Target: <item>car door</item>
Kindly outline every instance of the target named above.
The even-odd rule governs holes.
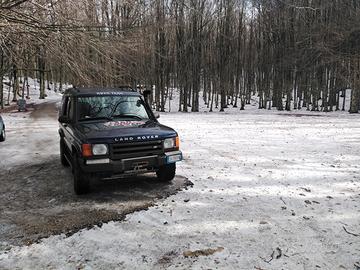
[[[65,116],[70,120],[69,123],[62,123],[62,129],[64,133],[64,141],[70,153],[71,151],[74,140],[74,135],[73,128],[75,119],[74,114],[74,98],[70,96],[66,96],[63,102],[62,115]]]

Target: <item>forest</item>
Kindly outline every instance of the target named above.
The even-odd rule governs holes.
[[[307,270],[314,269],[360,269],[360,0],[0,0],[0,270],[29,269],[251,269],[259,270],[274,269]]]
[[[45,98],[45,89],[56,83],[56,90],[62,92],[64,83],[76,86],[99,86],[114,87],[122,85],[153,89],[152,101],[157,111],[164,111],[167,100],[171,99],[174,89],[179,90],[180,97],[177,111],[199,112],[199,100],[203,99],[211,112],[216,109],[222,111],[231,106],[244,110],[254,94],[259,98],[258,109],[294,110],[305,108],[312,111],[324,111],[345,110],[345,89],[351,89],[350,113],[358,113],[360,105],[360,2],[355,0],[149,0],[0,0],[0,80],[6,82],[0,85],[0,108],[27,96],[30,78],[36,78],[40,83],[39,99]]]

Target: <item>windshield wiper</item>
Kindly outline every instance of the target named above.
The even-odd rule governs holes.
[[[143,120],[144,119],[136,115],[122,114],[118,114],[120,115],[112,115],[113,118],[131,118],[139,120]]]
[[[100,120],[106,120],[110,121],[114,120],[110,117],[105,117],[105,116],[103,117],[92,117],[80,119],[79,122],[84,121]]]

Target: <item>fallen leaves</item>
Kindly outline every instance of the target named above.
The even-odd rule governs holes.
[[[190,250],[186,251],[183,252],[184,257],[193,257],[206,256],[213,255],[215,253],[223,251],[224,249],[223,247],[219,247],[215,249],[208,248],[210,249],[207,249],[191,251]]]
[[[347,233],[356,237],[359,237],[360,235],[360,234],[356,234],[349,231],[348,230],[344,225],[343,228],[346,233]]]
[[[303,187],[299,188],[309,193],[311,193],[311,189],[309,188],[308,188]]]
[[[163,265],[170,264],[178,255],[179,254],[175,251],[171,251],[166,253],[158,260],[158,262],[156,263]]]
[[[278,247],[272,252],[271,257],[271,258],[267,260],[264,258],[260,257],[264,262],[269,263],[274,259],[279,259],[281,258],[283,254],[281,249]]]

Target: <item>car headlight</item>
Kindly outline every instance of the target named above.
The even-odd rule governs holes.
[[[179,146],[179,138],[177,137],[173,137],[175,138],[169,138],[164,140],[164,149],[169,149],[178,148]]]
[[[92,151],[93,155],[97,156],[98,155],[106,155],[108,152],[108,148],[106,144],[96,144],[92,145]]]

